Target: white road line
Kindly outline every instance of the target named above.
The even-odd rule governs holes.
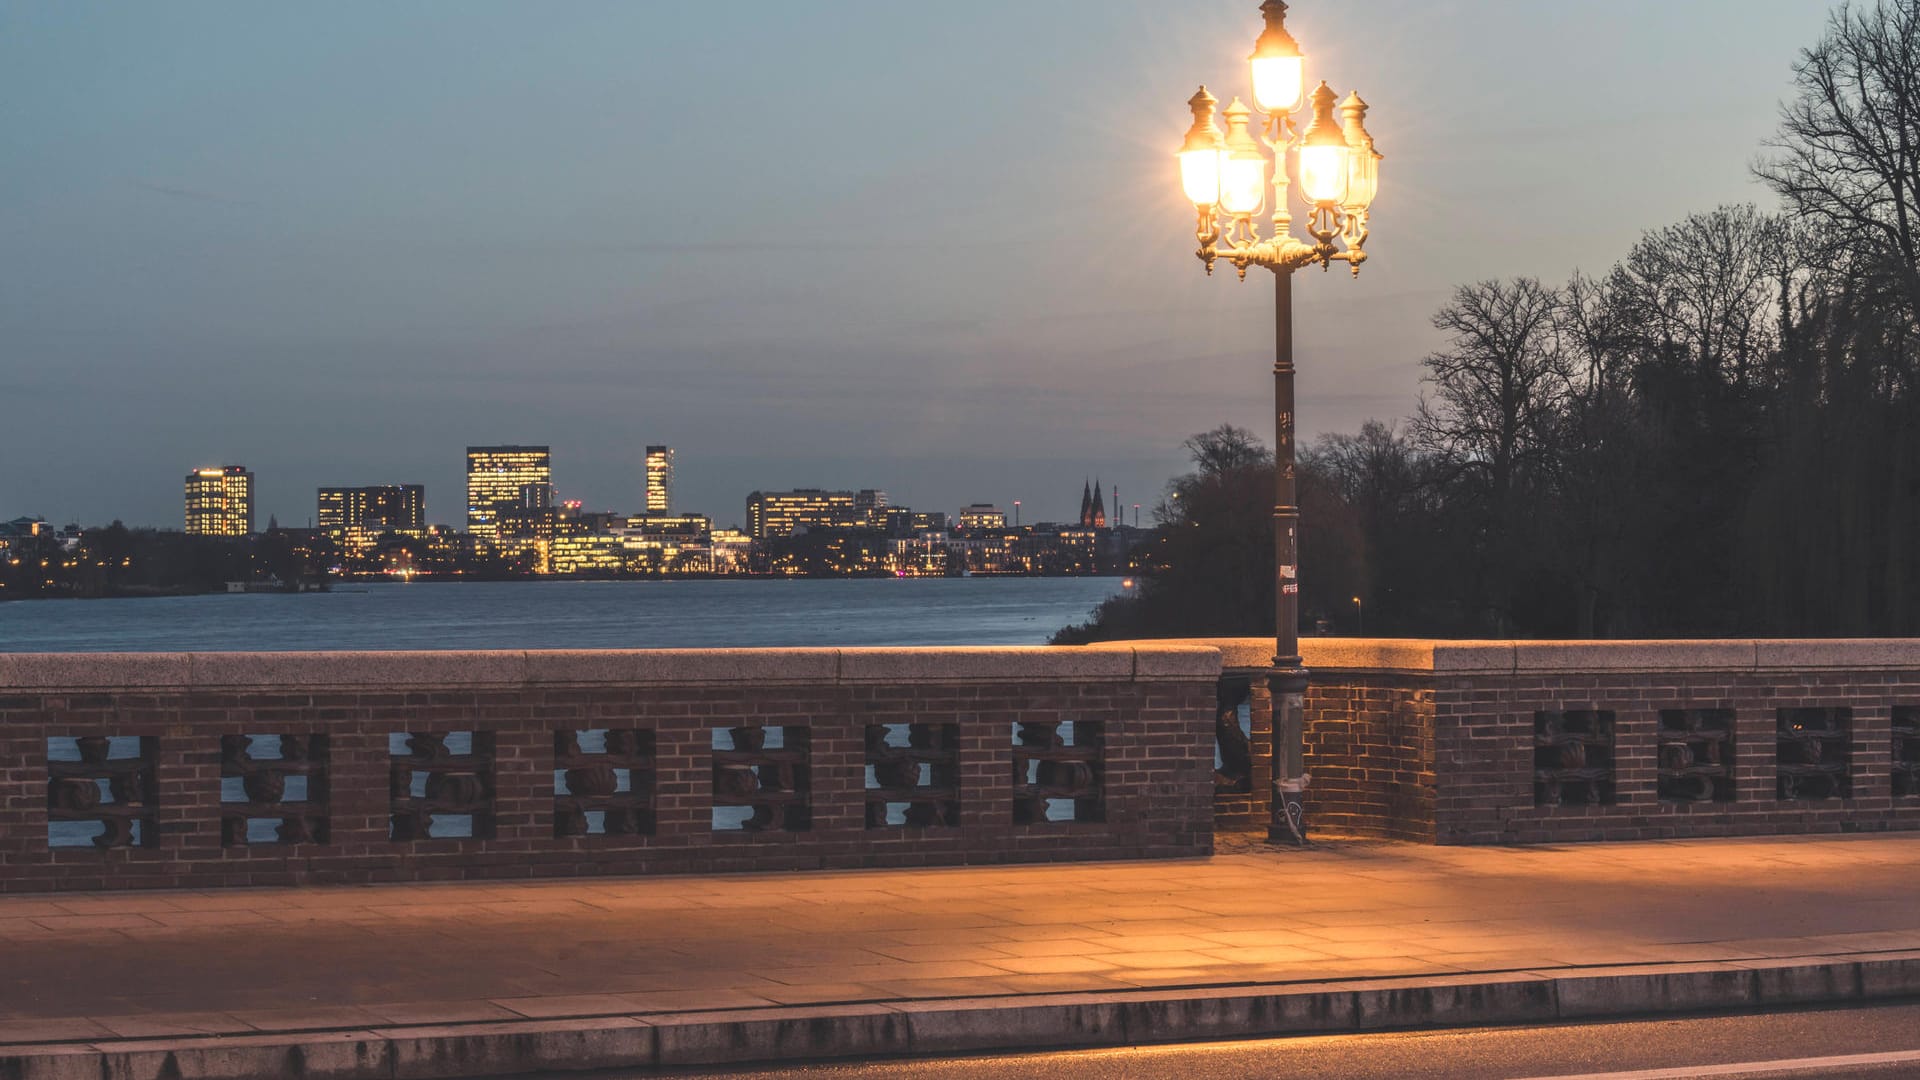
[[[1688,1080],[1692,1078],[1733,1075],[1763,1075],[1769,1073],[1784,1073],[1810,1069],[1920,1062],[1920,1049],[1876,1053],[1693,1066],[1681,1068],[1533,1077],[1524,1080]]]

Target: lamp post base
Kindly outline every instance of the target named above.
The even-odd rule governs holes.
[[[1269,842],[1308,846],[1305,797],[1308,781],[1304,766],[1304,695],[1308,685],[1308,672],[1296,662],[1293,666],[1275,668],[1268,678],[1269,695],[1272,708],[1272,727],[1274,775],[1268,835]]]

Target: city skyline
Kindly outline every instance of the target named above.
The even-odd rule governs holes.
[[[538,485],[546,490],[536,501],[539,506],[559,505],[566,490],[554,475],[549,444],[497,444],[466,447],[467,473],[464,501],[459,519],[426,511],[425,485],[414,483],[381,483],[361,485],[324,484],[317,486],[307,516],[279,522],[283,527],[338,532],[357,526],[363,513],[385,523],[397,513],[406,523],[402,530],[432,526],[490,535],[492,520],[489,510],[479,510],[476,529],[476,506],[492,507],[501,503],[532,505],[524,488]],[[825,488],[815,484],[782,489],[763,484],[735,500],[744,509],[737,523],[711,511],[668,509],[663,492],[670,490],[674,453],[670,447],[649,445],[642,486],[635,506],[586,506],[582,500],[563,500],[591,512],[663,517],[687,513],[698,513],[725,527],[751,530],[754,500],[762,495],[802,493],[845,496],[850,511],[861,497],[877,497],[879,505],[916,509],[878,488]],[[252,519],[259,476],[246,464],[226,462],[195,467],[187,476],[187,514],[195,514],[195,480],[232,473],[244,477],[249,527],[230,534],[265,531],[267,524]],[[1120,508],[1118,486],[1095,490],[1086,481],[1079,517],[1035,518],[1034,524],[1088,524],[1087,499],[1104,499],[1110,491]],[[957,522],[970,510],[999,507],[976,499],[957,507],[919,507],[920,512],[941,512]],[[514,470],[510,484],[492,492],[486,472]],[[99,526],[109,522],[62,521],[29,511],[23,516],[45,520],[51,525]],[[130,527],[168,529],[168,524],[130,521],[117,514],[112,518]],[[1112,524],[1139,524],[1116,511]],[[663,454],[667,463],[664,483],[655,464]],[[477,505],[476,482],[489,492]],[[1008,505],[1024,508],[1028,500],[1009,500]]]
[[[933,10],[855,2],[793,12],[581,3],[562,15],[476,2],[458,20],[345,6],[328,17],[210,3],[92,15],[73,6],[13,6],[0,17],[0,104],[15,151],[0,214],[12,257],[0,271],[0,399],[23,462],[0,485],[0,512],[167,525],[181,463],[244,460],[264,478],[258,518],[305,521],[313,488],[410,480],[454,492],[459,462],[437,448],[490,438],[562,440],[571,492],[591,506],[632,502],[636,426],[685,455],[675,501],[718,509],[756,487],[886,485],[902,503],[946,507],[1019,498],[1031,518],[1070,519],[1071,498],[1027,478],[1099,473],[1147,506],[1185,463],[1179,440],[1226,420],[1260,432],[1269,323],[1239,289],[1193,274],[1172,160],[1195,77],[1227,89],[1244,64],[1249,0],[1174,8],[1131,2],[982,5],[958,27]],[[1487,276],[1603,271],[1639,232],[1724,201],[1767,200],[1746,172],[1802,46],[1817,37],[1829,5],[1798,0],[1454,5],[1375,0],[1294,5],[1315,74],[1363,73],[1390,184],[1376,209],[1378,262],[1358,289],[1302,282],[1302,435],[1411,413],[1432,312],[1453,284]],[[743,132],[771,97],[791,103],[774,131]],[[1590,45],[1569,57],[1539,46],[1568,39]],[[1720,48],[1730,19],[1741,27],[1742,49]],[[912,46],[956,34],[937,57]]]

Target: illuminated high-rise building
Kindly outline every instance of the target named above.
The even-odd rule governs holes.
[[[645,448],[645,493],[643,513],[649,515],[665,515],[671,513],[671,493],[674,470],[674,452],[669,446],[651,445]]]
[[[360,487],[323,487],[318,489],[317,524],[320,530],[345,548],[357,550],[371,546],[379,537],[390,531],[412,536],[425,536],[424,487],[415,484]]]
[[[854,492],[813,489],[797,489],[783,492],[754,492],[748,498],[746,507],[748,532],[754,540],[790,535],[798,528],[858,527],[867,523],[865,514],[856,507],[856,496]]]
[[[992,504],[971,504],[960,511],[959,516],[960,528],[967,530],[992,530],[1005,529],[1007,522],[1007,517],[1004,511]]]
[[[550,491],[551,467],[549,446],[473,446],[467,448],[467,519],[469,531],[478,539],[490,544],[498,538],[499,513],[502,509],[527,506],[526,491],[531,486]]]
[[[245,467],[229,465],[196,469],[185,477],[185,531],[190,535],[243,536],[253,533],[254,509],[254,477]]]

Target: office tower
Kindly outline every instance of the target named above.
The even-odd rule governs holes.
[[[344,548],[356,551],[369,547],[385,533],[394,532],[412,536],[425,535],[424,490],[422,484],[357,487],[323,487],[318,489],[317,524],[319,529]]]
[[[857,527],[867,523],[864,515],[856,507],[856,496],[854,492],[813,489],[797,489],[783,492],[754,492],[748,497],[746,509],[749,535],[756,540],[791,535],[797,528]]]
[[[253,533],[254,509],[254,476],[243,466],[215,466],[197,469],[185,477],[185,531],[190,535],[243,536]]]
[[[468,529],[477,539],[490,543],[497,539],[499,514],[505,508],[527,506],[527,488],[536,486],[550,492],[551,478],[550,450],[545,446],[476,446],[467,448]],[[534,505],[551,506],[549,494],[544,501]]]
[[[960,510],[959,519],[961,528],[968,530],[991,530],[1004,529],[1007,524],[1007,517],[1004,511],[992,504],[972,504]]]
[[[668,446],[653,445],[645,447],[645,496],[642,513],[649,515],[665,515],[671,513],[671,493],[674,469],[674,451]]]

